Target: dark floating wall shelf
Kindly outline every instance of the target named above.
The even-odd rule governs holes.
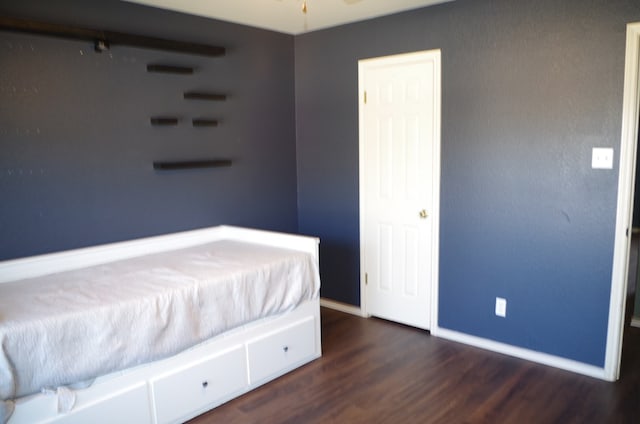
[[[179,74],[188,75],[194,73],[194,69],[190,67],[184,67],[168,65],[150,64],[146,66],[148,72],[160,73]]]
[[[151,124],[155,126],[174,126],[178,124],[179,120],[178,118],[174,117],[151,117],[150,120]]]
[[[108,50],[111,45],[123,45],[168,51],[217,57],[225,55],[225,48],[221,47],[189,42],[185,42],[139,35],[116,32],[75,27],[0,16],[0,30],[5,30],[32,33],[72,39],[87,40],[94,43],[96,51]]]
[[[218,122],[217,120],[209,119],[204,119],[198,118],[200,119],[194,119],[193,118],[192,123],[194,127],[216,127],[218,126]]]
[[[224,167],[228,167],[232,165],[232,161],[229,159],[212,159],[210,160],[203,160],[181,161],[159,161],[153,162],[153,168],[156,170],[171,170],[190,169],[201,168]]]
[[[227,96],[223,94],[212,93],[206,92],[199,92],[192,91],[184,93],[184,99],[206,100],[215,101],[225,101]]]

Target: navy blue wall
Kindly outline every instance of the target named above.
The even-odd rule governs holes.
[[[526,0],[460,1],[299,36],[295,39],[299,231],[321,236],[322,295],[357,306],[360,302],[359,283],[357,60],[365,58],[429,49],[442,49],[442,152],[439,319],[441,327],[603,367],[604,360],[612,266],[621,115],[626,23],[640,20],[640,3],[636,0]],[[614,171],[591,170],[591,147],[615,147],[616,154]],[[493,315],[496,295],[508,299],[508,317],[504,320]]]
[[[626,22],[640,21],[640,6],[636,0],[465,0],[295,37],[116,1],[26,0],[0,4],[1,14],[227,46],[228,56],[216,59],[116,46],[108,53],[96,54],[88,43],[0,31],[0,259],[4,259],[223,223],[308,233],[321,237],[322,296],[359,305],[357,59],[435,48],[442,48],[442,174],[439,324],[446,328],[597,365],[603,365],[612,263],[618,157],[613,171],[590,170],[591,147],[619,147]],[[157,174],[151,167],[152,160],[197,158],[222,155],[236,160],[232,168]],[[197,66],[199,72],[189,77],[147,74],[144,67],[151,61]],[[180,96],[185,89],[223,90],[231,97],[221,105],[185,102]],[[151,128],[148,117],[163,113],[183,116],[183,122],[176,128]],[[219,117],[223,125],[214,129],[193,129],[187,119],[202,115]],[[495,318],[493,308],[496,295],[508,298],[508,319]]]
[[[293,36],[110,0],[88,1],[77,0],[45,1],[23,0],[0,3],[0,14],[66,24],[226,46],[227,56],[215,58],[118,46],[103,54],[94,53],[92,43],[0,31],[0,260],[219,224],[234,224],[286,231],[297,230]],[[227,156],[235,161],[231,168],[158,173],[152,169],[153,160],[210,158]],[[194,75],[183,76],[146,73],[146,63],[164,63],[197,67]],[[182,91],[196,89],[228,93],[229,100],[221,103],[182,100]],[[164,114],[183,117],[178,127],[160,128],[150,126],[149,117]],[[192,128],[190,119],[201,116],[218,118],[222,124],[216,128]]]

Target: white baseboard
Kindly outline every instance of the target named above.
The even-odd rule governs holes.
[[[608,378],[604,368],[599,367],[552,355],[510,345],[507,344],[446,329],[436,327],[429,330],[432,336],[439,337],[453,341],[514,357],[573,372],[608,381],[615,381]],[[320,298],[320,306],[339,311],[362,317],[367,317],[360,307],[324,298]],[[632,325],[640,327],[640,319],[634,317],[635,323],[632,320]]]
[[[640,317],[633,316],[630,324],[631,326],[640,328]]]
[[[441,328],[434,328],[430,331],[432,335],[453,341],[473,346],[514,357],[581,374],[607,381],[615,381],[608,378],[603,368],[560,357],[502,343],[454,331]]]
[[[361,317],[366,317],[360,307],[340,302],[339,302],[324,298],[320,298],[320,306],[339,311],[347,313]]]

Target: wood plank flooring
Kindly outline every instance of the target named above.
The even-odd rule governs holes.
[[[610,383],[433,337],[427,332],[374,318],[366,319],[322,308],[323,357],[258,389],[194,419],[190,424],[235,423],[560,423],[640,423],[640,329],[627,326],[623,352],[622,377],[618,382]]]

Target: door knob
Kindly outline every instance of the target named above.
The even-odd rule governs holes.
[[[425,209],[424,209],[419,212],[419,215],[421,219],[425,219],[429,216],[428,215]]]

